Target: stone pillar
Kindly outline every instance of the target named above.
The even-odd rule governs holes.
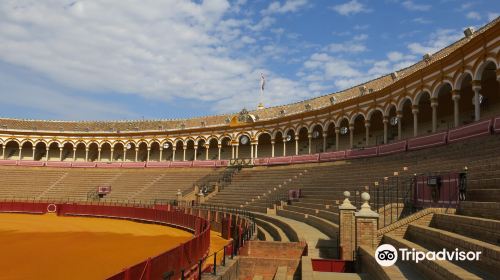
[[[122,162],[125,162],[126,161],[126,157],[127,149],[125,146],[123,149],[123,155]]]
[[[356,229],[355,216],[356,207],[352,205],[349,200],[350,194],[347,190],[344,193],[345,199],[343,203],[339,206],[339,251],[341,259],[350,261],[354,260],[355,256],[355,236]]]
[[[221,160],[221,151],[222,145],[218,145],[218,160]]]
[[[414,132],[413,135],[414,137],[418,135],[418,113],[419,111],[418,106],[414,105],[413,109],[412,107],[413,121]]]
[[[365,146],[368,147],[369,145],[369,132],[370,124],[370,120],[365,120]]]
[[[235,146],[235,154],[236,158],[239,158],[239,144]]]
[[[210,145],[209,144],[205,144],[205,160],[209,160],[209,149]]]
[[[163,153],[163,147],[160,146],[159,151],[159,161],[161,162],[162,161]]]
[[[175,161],[176,148],[174,146],[173,148],[172,151],[173,149],[172,161]]]
[[[235,157],[235,147],[233,144],[231,147],[232,151],[232,155],[231,158],[234,159]]]
[[[135,162],[139,161],[138,160],[138,155],[139,149],[137,146],[135,149]]]
[[[85,160],[87,163],[88,159],[89,147],[88,149],[86,146],[85,151]]]
[[[274,159],[275,150],[275,141],[271,141],[272,149],[271,153],[272,152],[271,158],[272,156]]]
[[[176,197],[177,201],[181,201],[182,199],[182,193],[180,189],[178,189],[176,195]]]
[[[255,158],[258,158],[258,143],[256,143],[255,146]]]
[[[98,161],[101,161],[101,148],[98,148]]]
[[[63,149],[63,147],[60,147],[59,149],[60,151],[59,156],[59,160],[62,161]]]
[[[251,147],[251,154],[250,158],[253,159],[254,157],[254,144],[251,143],[250,145]]]
[[[298,145],[299,141],[298,134],[295,139],[295,155],[298,155],[298,151],[299,149],[298,150],[299,143]]]
[[[433,133],[436,132],[437,128],[437,112],[438,102],[437,98],[433,98],[431,99],[432,117],[432,131]]]
[[[287,140],[283,139],[283,156],[286,156],[286,141]]]
[[[336,139],[335,142],[336,148],[335,148],[337,152],[339,149],[339,142],[340,128],[337,128],[336,126],[335,131],[335,135]]]
[[[4,144],[2,147],[2,159],[6,159],[5,156],[5,151],[6,147]]]
[[[349,127],[349,131],[350,143],[349,145],[351,146],[349,146],[351,150],[353,148],[353,144],[354,138],[353,140],[354,134],[354,124],[350,124]]]
[[[46,156],[45,161],[48,161],[49,157],[49,149],[47,146],[46,151]]]
[[[186,161],[186,154],[187,146],[185,145],[183,145],[183,161]]]
[[[369,204],[370,196],[368,193],[365,192],[361,194],[361,198],[364,202],[359,211],[355,213],[356,225],[356,249],[360,246],[366,246],[370,247],[374,249],[378,246],[377,237],[378,222],[379,214],[378,214],[372,210]]]
[[[458,89],[451,91],[452,95],[453,103],[453,121],[454,127],[458,127],[460,124],[460,112],[459,108],[460,102],[460,90]]]
[[[474,95],[475,121],[478,121],[480,118],[480,104],[479,100],[481,88],[481,81],[475,80],[473,81],[472,82],[472,90],[474,91]]]
[[[114,152],[114,148],[111,148],[110,151],[110,161],[113,162],[114,160],[113,156]]]
[[[22,156],[22,146],[19,146],[18,159],[21,160]]]
[[[32,151],[32,159],[35,160],[36,148],[37,147],[33,146]]]
[[[198,148],[196,144],[194,147],[194,160],[197,160],[197,150]]]
[[[77,148],[73,148],[73,158],[72,156],[74,162],[75,160],[76,162],[76,154]]]
[[[384,132],[383,143],[386,144],[388,143],[388,128],[389,118],[388,116],[384,116],[383,119],[383,126]]]
[[[322,149],[323,147],[323,152],[326,152],[327,140],[327,135],[329,135],[325,132],[324,131],[322,135],[323,139],[323,145]]]
[[[398,122],[397,120],[398,130],[398,140],[401,140],[402,138],[402,121],[403,115],[402,111],[398,111],[397,114]]]
[[[312,152],[312,133],[309,133],[308,136],[308,154],[311,154]]]

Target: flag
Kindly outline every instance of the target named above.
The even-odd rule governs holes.
[[[265,83],[265,78],[263,73],[261,73],[261,93],[265,92],[264,91]]]

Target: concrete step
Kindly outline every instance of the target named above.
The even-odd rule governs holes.
[[[285,210],[277,210],[277,215],[303,222],[312,226],[316,228],[325,234],[332,239],[338,239],[338,225],[326,220],[313,215],[305,214],[293,211]]]
[[[481,188],[483,189],[471,189],[467,191],[467,200],[473,201],[492,202],[499,202],[500,200],[500,189],[487,189]]]
[[[489,219],[500,220],[500,203],[496,202],[488,202],[466,201],[461,201],[457,210],[457,213],[461,215],[477,217],[485,218]]]
[[[500,246],[500,221],[489,219],[459,215],[443,214],[434,214],[433,218],[430,225],[431,227],[448,231],[479,240],[498,246]]]

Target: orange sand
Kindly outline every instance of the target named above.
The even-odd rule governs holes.
[[[192,234],[182,230],[158,225],[146,224],[122,220],[98,218],[74,217],[60,217],[51,214],[41,215],[15,214],[6,214],[0,213],[0,279],[103,279],[119,272],[124,268],[140,262],[149,257],[155,256],[192,238]],[[212,231],[211,242],[215,246],[210,250],[217,250],[228,243]]]

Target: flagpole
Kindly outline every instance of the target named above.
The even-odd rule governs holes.
[[[261,73],[261,77],[260,92],[259,102],[258,109],[264,109],[263,101],[263,97],[265,82],[265,78],[263,74],[264,73]]]

